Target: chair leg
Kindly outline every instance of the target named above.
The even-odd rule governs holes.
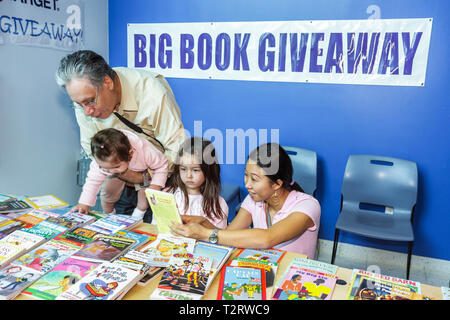
[[[338,243],[340,230],[336,228],[335,230],[335,234],[333,246],[332,256],[331,260],[331,264],[334,264],[334,262],[337,250]]]
[[[409,241],[408,248],[407,265],[406,274],[406,279],[409,280],[410,270],[410,265],[412,253],[412,249],[413,243],[412,240],[410,243]]]

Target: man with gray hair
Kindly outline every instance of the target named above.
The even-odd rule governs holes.
[[[111,68],[101,55],[89,50],[81,50],[70,54],[61,59],[59,66],[56,72],[56,82],[65,89],[73,103],[76,119],[80,129],[80,142],[83,149],[88,156],[92,158],[90,144],[91,137],[102,129],[111,128],[130,130],[147,139],[156,147],[165,154],[170,163],[169,172],[171,172],[178,150],[186,137],[179,108],[169,85],[163,76],[147,70],[121,67]],[[131,213],[136,205],[136,192],[134,188],[134,184],[140,184],[144,187],[148,187],[150,172],[135,172],[130,170],[120,175],[120,179],[128,182],[129,187],[124,188],[123,193],[112,197],[121,197],[116,203],[117,213]],[[102,190],[101,197],[111,196],[107,194]]]

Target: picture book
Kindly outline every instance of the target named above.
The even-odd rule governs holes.
[[[150,268],[147,262],[150,258],[148,254],[134,250],[128,250],[124,255],[120,256],[112,261],[115,263],[124,267],[134,270],[139,271],[142,273],[146,273],[149,268],[150,270]]]
[[[5,244],[5,243],[15,245],[19,245],[25,248],[25,249],[30,250],[44,242],[45,242],[45,238],[41,236],[33,234],[31,234],[23,230],[17,230],[13,232],[4,237],[5,238],[0,239],[0,245]]]
[[[133,250],[140,246],[144,245],[146,243],[150,240],[150,236],[148,235],[142,234],[127,230],[120,230],[115,233],[112,235],[116,235],[132,239],[136,241],[130,249],[131,250]]]
[[[120,230],[125,229],[125,225],[121,223],[105,218],[97,220],[89,225],[83,226],[87,229],[95,231],[106,235],[110,235],[115,233]]]
[[[272,248],[270,249],[253,249],[243,248],[245,249],[241,249],[237,254],[236,257],[240,257],[250,259],[256,260],[261,261],[259,260],[268,261],[274,263],[280,263],[281,260],[286,253],[286,251]]]
[[[153,218],[156,222],[157,227],[159,233],[170,233],[170,226],[173,221],[182,224],[181,218],[178,212],[175,199],[173,194],[161,191],[159,191],[147,188],[145,191],[148,200],[153,213]]]
[[[206,289],[208,289],[214,279],[222,267],[227,261],[231,255],[234,249],[234,247],[215,244],[210,243],[202,241],[198,241],[194,249],[194,256],[200,256],[209,257],[212,261],[207,285]]]
[[[0,238],[2,238],[7,235],[14,232],[14,231],[19,230],[23,228],[31,227],[33,225],[28,225],[23,222],[18,221],[14,220],[8,220],[0,222]]]
[[[278,267],[278,263],[263,260],[259,260],[244,258],[238,256],[233,258],[228,265],[233,266],[240,267],[259,268],[264,271],[265,277],[266,297],[271,297],[273,293],[274,287],[274,283],[276,278]]]
[[[75,227],[82,227],[87,224],[89,224],[95,221],[96,219],[92,216],[77,212],[68,212],[61,215],[60,216],[66,220],[68,220],[76,223]]]
[[[43,237],[47,239],[50,239],[68,230],[68,228],[64,226],[57,224],[51,222],[47,220],[45,220],[41,222],[30,228],[24,230],[29,233],[38,235]]]
[[[109,221],[113,221],[121,224],[122,225],[122,229],[127,230],[129,230],[136,227],[142,223],[144,219],[136,219],[132,217],[130,216],[132,215],[116,214],[111,214],[104,218],[102,218]]]
[[[68,258],[81,249],[81,246],[77,246],[55,240],[51,240],[46,242],[38,247],[26,253],[15,260],[11,262],[12,265],[23,266],[33,269],[43,274],[49,271],[54,267],[63,261]]]
[[[42,209],[42,210],[55,208],[58,207],[64,207],[69,206],[69,204],[58,198],[53,195],[49,195],[35,196],[31,197],[27,197],[24,199],[28,204],[37,209]]]
[[[217,300],[266,300],[265,275],[262,269],[257,269],[240,267],[224,266],[222,270],[219,285]]]
[[[31,210],[33,207],[29,205],[26,201],[20,200],[13,197],[12,197],[8,199],[0,202],[0,212],[1,214],[15,212],[22,212]]]
[[[347,295],[347,300],[413,300],[422,299],[420,282],[373,273],[363,270],[354,269],[350,286]]]
[[[29,286],[43,275],[34,269],[28,268],[24,266],[11,265],[1,270],[0,271],[0,300],[10,300],[15,298],[24,289]]]
[[[165,268],[157,267],[150,267],[148,271],[145,274],[139,281],[137,284],[140,286],[145,286],[151,281],[160,275],[162,275],[161,274]]]
[[[150,299],[158,299],[171,300],[170,295],[162,293],[162,291],[166,291],[177,292],[178,298],[183,297],[187,300],[200,300],[206,291],[212,261],[209,257],[198,256],[188,253],[177,253],[170,258],[168,265],[164,271],[157,288],[152,294]]]
[[[92,262],[81,260],[70,257],[59,264],[31,285],[22,291],[22,294],[38,299],[53,300],[96,268],[100,264]]]
[[[50,217],[45,220],[47,221],[65,227],[69,230],[71,230],[77,227],[79,223],[79,222],[73,220],[69,218],[70,219],[67,219],[62,216],[58,216],[56,217]]]
[[[332,274],[324,273],[295,266],[290,266],[281,282],[281,286],[276,289],[272,299],[277,300],[330,300],[337,280],[337,276]]]
[[[2,267],[8,264],[8,263],[16,258],[26,251],[26,248],[23,247],[19,245],[12,244],[6,243],[2,243],[4,244],[0,244],[0,267]]]
[[[133,287],[141,277],[140,273],[109,262],[104,262],[95,269],[56,298],[56,300],[113,300],[120,296],[121,296]]]
[[[55,239],[59,240],[68,241],[78,244],[85,245],[93,241],[95,237],[95,236],[99,234],[98,232],[81,227],[79,227],[73,230],[69,230],[55,237]]]
[[[97,235],[93,241],[89,243],[82,249],[77,252],[73,257],[85,260],[102,262],[107,261],[111,261],[115,258],[124,253],[135,243],[135,240],[124,238],[119,236]]]
[[[140,247],[138,250],[145,253],[149,254],[151,258],[150,257],[149,265],[159,267],[166,267],[168,263],[171,256],[177,253],[193,253],[196,241],[195,239],[176,236],[169,234],[163,234],[159,233],[154,241]]]
[[[52,215],[48,213],[47,212],[42,210],[35,209],[21,215],[14,219],[17,221],[20,221],[34,226],[35,225],[43,221]]]

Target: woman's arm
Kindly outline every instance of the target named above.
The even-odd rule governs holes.
[[[218,244],[228,245],[241,248],[258,248],[262,249],[271,248],[279,244],[297,237],[314,225],[313,221],[305,214],[300,212],[291,213],[288,217],[278,222],[268,229],[247,229],[251,222],[246,227],[245,225],[248,220],[250,213],[244,209],[241,209],[236,217],[226,230],[218,230]],[[173,224],[171,228],[173,233],[183,236],[194,238],[199,240],[208,241],[211,234],[212,230],[204,227],[196,223],[182,225],[178,224]],[[244,226],[242,229],[237,228]]]

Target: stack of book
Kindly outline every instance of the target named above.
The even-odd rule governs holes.
[[[7,265],[11,261],[33,249],[41,244],[47,240],[44,237],[37,235],[29,233],[23,230],[17,230],[0,239],[0,267]]]
[[[99,219],[92,223],[86,226],[86,228],[97,232],[109,235],[113,234],[121,230],[129,230],[134,228],[144,220],[140,219],[141,220],[134,219],[129,216],[117,214],[112,215],[108,215],[107,217]]]
[[[0,214],[16,213],[17,212],[19,213],[29,211],[34,208],[33,207],[25,201],[17,198],[13,196],[2,194],[0,194]]]
[[[276,289],[273,295],[272,299],[277,300],[330,300],[338,277],[336,276],[337,266],[314,260],[299,258],[294,258],[279,281],[276,285]]]

